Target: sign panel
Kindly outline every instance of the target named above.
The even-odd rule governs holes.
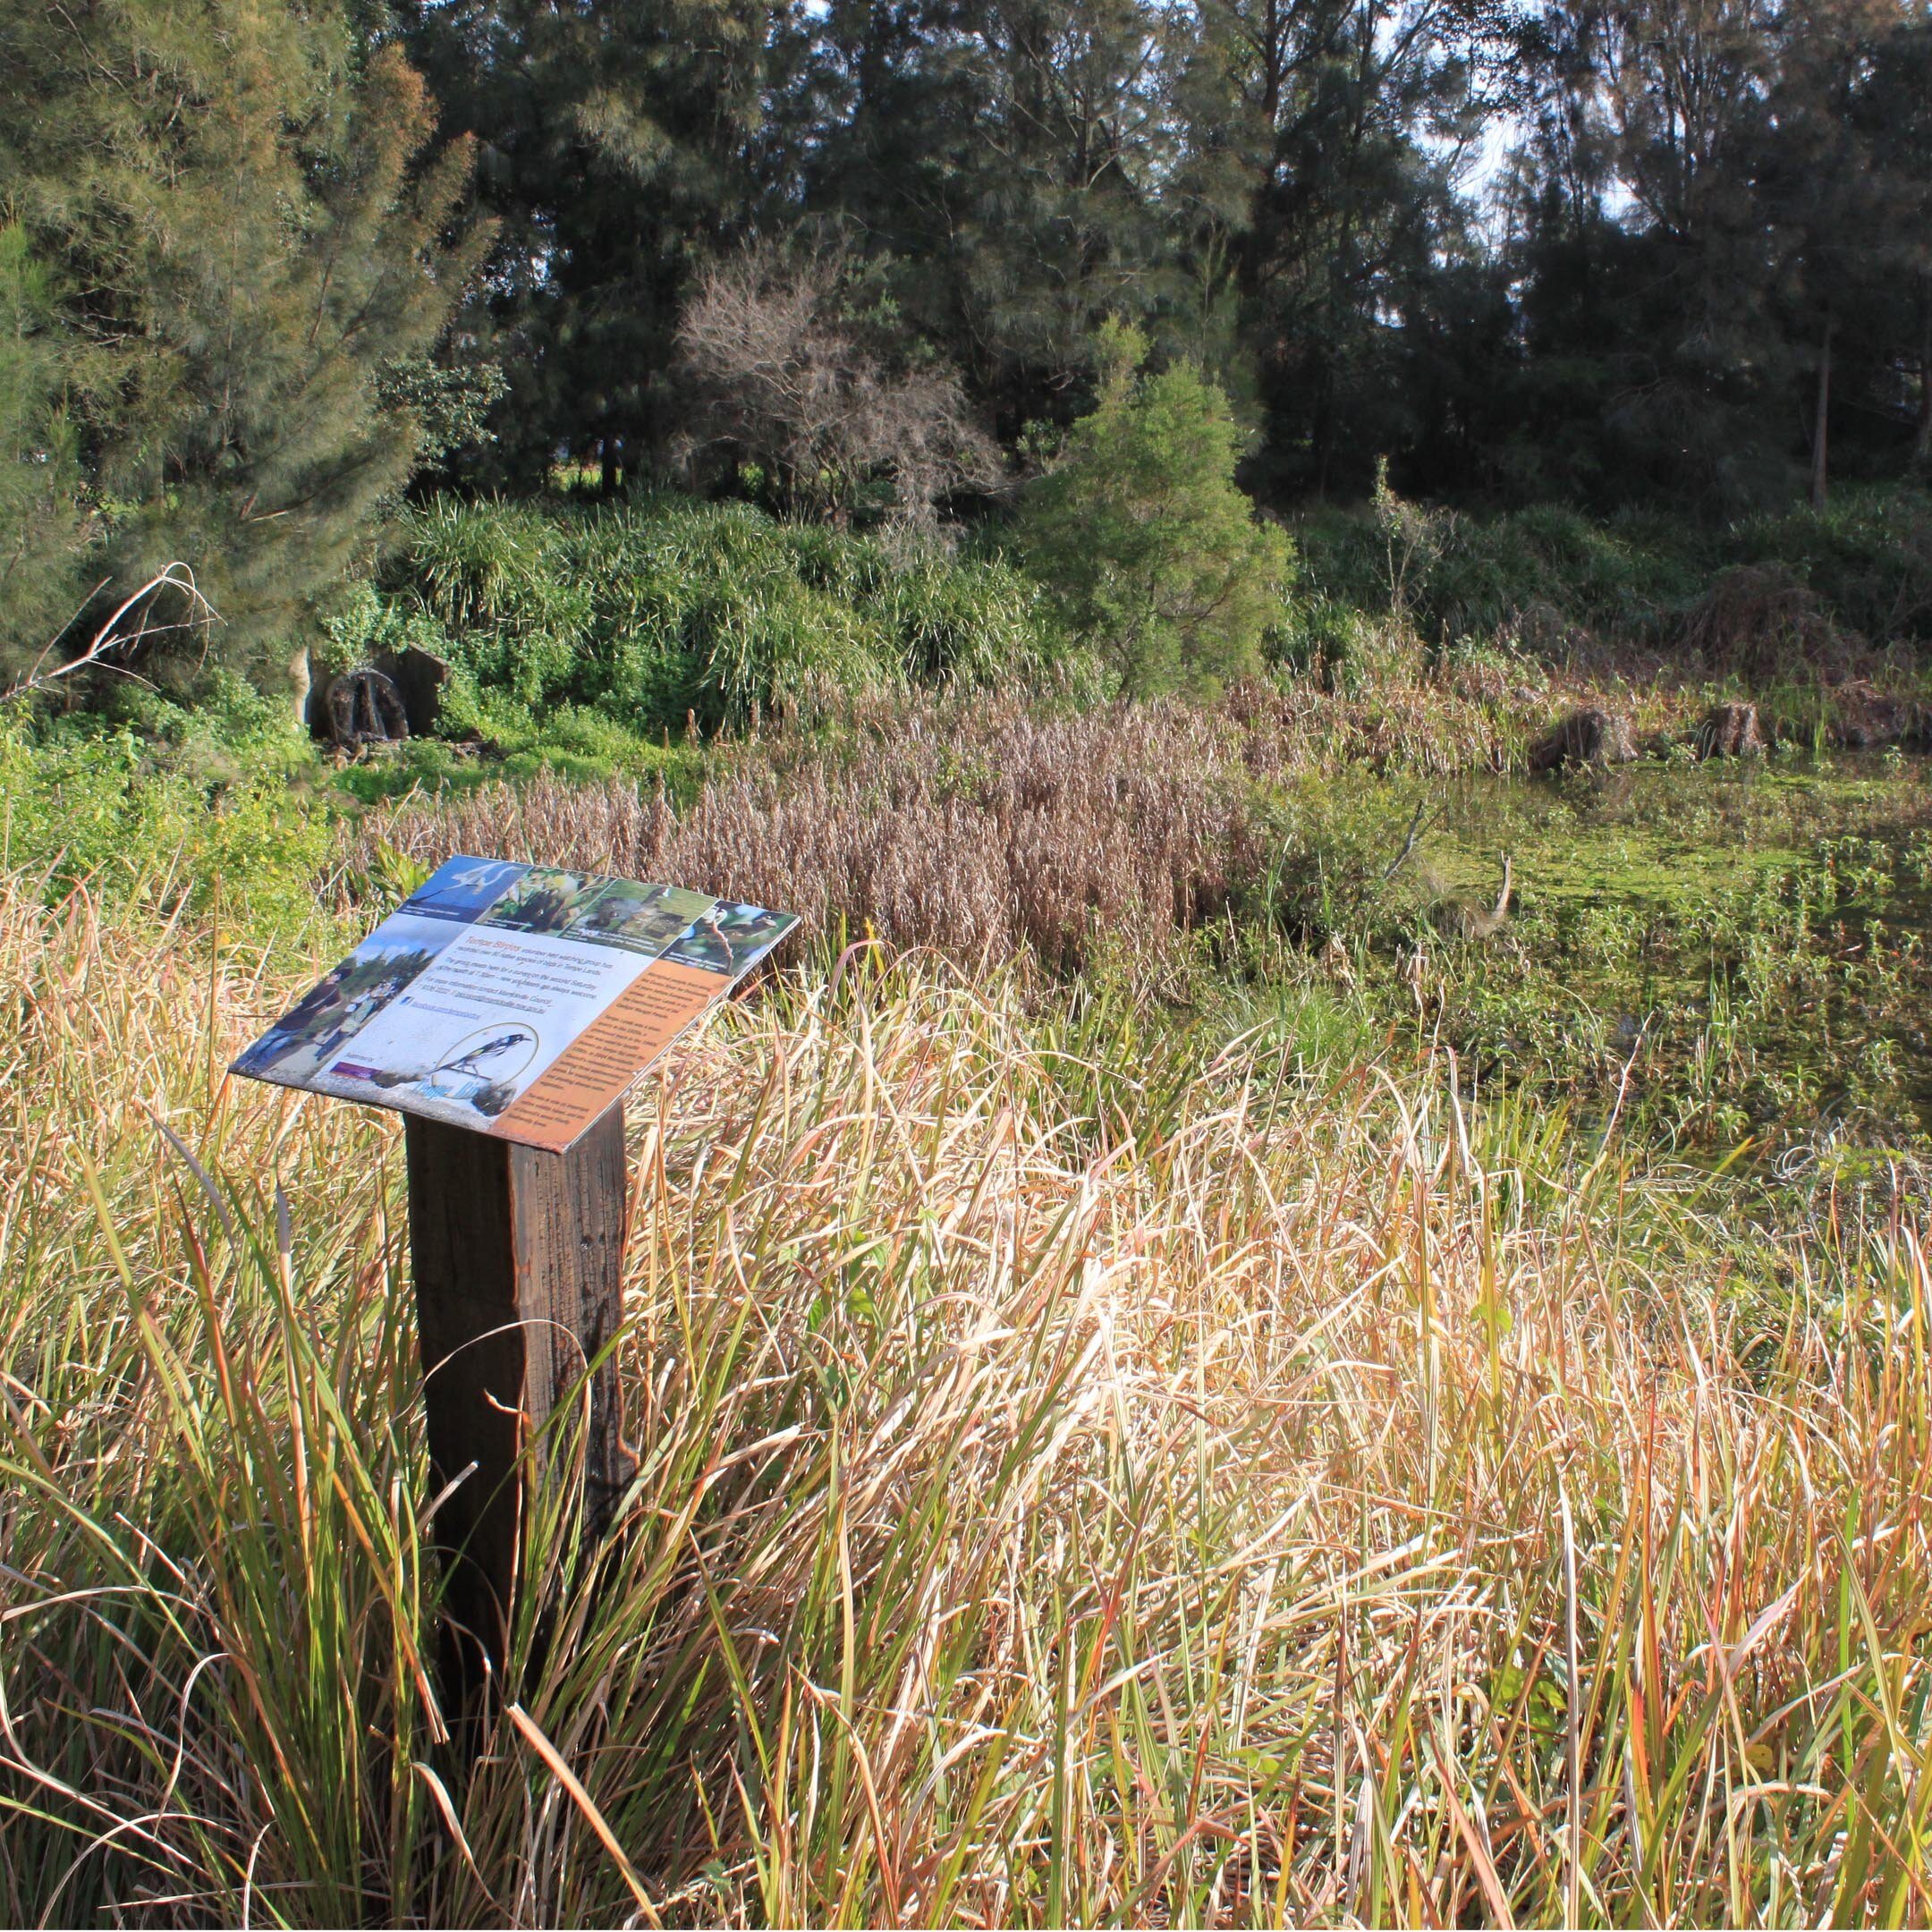
[[[233,1072],[271,1082],[395,1108],[538,1148],[563,1152],[608,1108],[679,1032],[769,953],[798,923],[796,916],[678,888],[461,855],[451,859],[232,1065]]]

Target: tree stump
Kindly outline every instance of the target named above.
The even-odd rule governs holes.
[[[330,683],[326,704],[330,741],[342,749],[355,749],[368,744],[400,742],[409,737],[409,724],[402,695],[394,681],[373,668],[362,667],[339,675]]]
[[[439,719],[444,691],[452,674],[452,666],[445,660],[413,645],[394,655],[379,658],[376,668],[393,682],[402,702],[409,734],[420,737],[433,733]]]
[[[1767,744],[1756,705],[1747,701],[1729,701],[1713,707],[1701,722],[1693,739],[1697,757],[1701,760],[1762,753]]]
[[[1596,708],[1585,708],[1564,717],[1530,750],[1529,768],[1533,775],[1559,770],[1572,765],[1603,766],[1632,762],[1638,756],[1628,719]]]

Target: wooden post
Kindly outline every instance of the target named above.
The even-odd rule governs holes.
[[[437,1513],[432,1532],[449,1565],[445,1598],[453,1617],[473,1635],[454,1660],[453,1702],[464,1703],[479,1681],[479,1648],[500,1680],[518,1563],[526,1484],[543,1479],[540,1458],[518,1470],[518,1455],[610,1340],[621,1318],[621,1282],[627,1195],[623,1106],[612,1106],[566,1155],[555,1155],[412,1116],[405,1122],[410,1219],[434,1492],[463,1477]],[[584,1535],[598,1537],[633,1467],[622,1442],[615,1367],[607,1361],[590,1377],[585,1443]]]

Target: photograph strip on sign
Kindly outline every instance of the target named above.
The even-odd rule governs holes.
[[[798,923],[796,916],[675,887],[460,855],[450,860],[233,1063],[233,1071],[271,1082],[390,1107],[555,1152],[569,1148],[687,1026],[770,952]]]

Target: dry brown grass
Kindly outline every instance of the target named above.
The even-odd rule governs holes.
[[[1820,598],[1789,571],[1778,565],[1741,565],[1723,572],[1682,623],[1678,641],[1707,671],[1734,674],[1753,685],[1787,676],[1795,664],[1832,682],[1866,668],[1872,655],[1863,640],[1841,631],[1826,614]]]
[[[351,873],[386,878],[396,857],[429,866],[453,851],[473,851],[631,877],[663,877],[800,911],[812,933],[826,937],[877,936],[896,947],[934,947],[962,963],[1030,955],[1056,971],[1079,969],[1101,944],[1158,958],[1188,929],[1219,916],[1263,865],[1253,786],[1363,762],[1442,776],[1470,768],[1504,770],[1520,753],[1521,723],[1546,701],[1540,691],[1505,691],[1474,674],[1446,682],[1424,679],[1354,699],[1250,684],[1212,708],[1165,702],[1063,712],[989,701],[977,707],[883,698],[850,708],[833,735],[779,735],[719,749],[717,771],[688,808],[677,809],[655,788],[622,780],[587,785],[547,775],[437,799],[412,798],[369,815],[343,852]]]
[[[758,1005],[727,1009],[633,1112],[637,1209],[622,1366],[640,1466],[622,1563],[601,1584],[555,1575],[560,1639],[467,1790],[436,1750],[416,1665],[434,1620],[393,1123],[225,1080],[225,1056],[307,969],[136,910],[44,909],[38,880],[0,880],[0,1114],[1,1618],[0,1916],[17,1922],[750,1923],[1925,1922],[1932,1778],[1926,1607],[1932,1596],[1932,1295],[1917,1203],[1833,1198],[1808,1226],[1729,1231],[1690,1182],[1580,1152],[1530,1110],[1458,1111],[1447,1081],[1394,1089],[1368,1068],[1316,1089],[1257,1045],[1162,1074],[1112,1018],[1087,1034],[923,965],[779,982]],[[530,1733],[569,1765],[642,1887],[634,1893]]]
[[[1280,686],[1256,682],[1233,691],[1226,701],[1226,712],[1241,729],[1244,762],[1257,776],[1303,775],[1314,771],[1356,765],[1411,772],[1421,777],[1445,777],[1470,771],[1503,772],[1521,764],[1523,731],[1548,701],[1540,682],[1526,686],[1527,668],[1508,678],[1497,667],[1465,667],[1440,679],[1419,672],[1376,677],[1371,689],[1356,695],[1326,693],[1308,680]]]
[[[367,819],[352,851],[354,864],[377,870],[387,849],[427,866],[464,850],[685,884],[799,911],[811,932],[832,938],[875,935],[899,947],[935,947],[962,962],[1012,957],[1024,948],[1058,970],[1080,966],[1102,934],[1157,954],[1189,927],[1220,911],[1255,857],[1239,736],[1228,718],[1174,704],[1042,717],[1016,706],[970,711],[893,705],[854,716],[835,750],[780,738],[738,750],[688,809],[677,811],[657,791],[620,781],[589,787],[547,777],[444,801],[411,801]]]

